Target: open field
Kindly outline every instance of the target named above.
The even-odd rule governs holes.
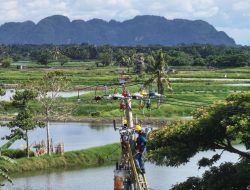
[[[175,74],[171,74],[169,78],[183,78],[179,80],[171,80],[173,92],[166,92],[165,97],[161,99],[161,109],[157,109],[157,99],[152,99],[152,105],[151,109],[144,108],[144,116],[142,110],[139,109],[140,100],[134,101],[133,106],[133,112],[140,117],[148,116],[160,118],[169,117],[184,117],[190,115],[192,111],[201,106],[206,106],[212,103],[212,102],[225,99],[230,93],[241,91],[250,91],[250,86],[248,85],[250,82],[250,68],[245,67],[243,68],[237,68],[197,71],[180,71]],[[127,71],[127,68],[111,67],[101,67],[90,70],[83,66],[79,68],[75,68],[81,65],[85,65],[85,62],[69,62],[75,67],[69,68],[63,68],[57,64],[56,69],[64,72],[71,79],[70,88],[75,89],[79,87],[90,86],[103,85],[110,85],[118,82],[117,77],[121,74],[117,71],[122,70]],[[93,101],[96,92],[91,92],[80,96],[80,100],[76,97],[63,98],[63,104],[68,105],[74,108],[71,114],[71,118],[78,119],[84,117],[102,117],[107,118],[120,116],[124,113],[119,108],[120,101],[103,100],[98,102]],[[54,70],[53,68],[36,68],[21,70],[14,68],[5,69],[1,68],[0,71],[0,84],[19,84],[25,82],[41,79],[44,73]],[[0,116],[11,116],[15,114],[17,110],[10,105],[10,103],[0,103],[4,106],[0,106]],[[145,81],[150,76],[146,75],[139,77],[131,73],[132,80],[135,82]],[[110,86],[107,93],[112,95],[116,91],[120,93],[122,92],[121,87],[115,86]],[[133,93],[138,91],[141,85],[137,84],[132,86],[127,86],[128,90]],[[214,78],[226,79],[230,78],[235,79],[231,81],[209,80]],[[33,101],[32,106],[35,110],[39,110],[39,104]],[[101,96],[106,93],[103,91],[97,91],[96,95]],[[94,63],[86,62],[86,65],[94,65]],[[244,81],[236,80],[238,79],[249,79]],[[33,62],[29,64],[35,65]],[[189,77],[189,80],[184,79]],[[157,89],[154,84],[154,89]],[[224,77],[226,73],[227,78]]]

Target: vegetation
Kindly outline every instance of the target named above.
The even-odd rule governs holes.
[[[126,67],[131,65],[131,61],[135,61],[126,59],[128,57],[132,58],[135,54],[141,54],[146,58],[161,49],[164,54],[168,55],[166,58],[170,66],[198,66],[215,67],[219,68],[224,67],[240,67],[249,66],[250,60],[250,51],[249,47],[226,47],[222,46],[200,45],[179,46],[173,47],[152,46],[148,47],[144,47],[140,46],[136,47],[98,46],[83,44],[81,45],[61,45],[56,47],[52,45],[39,45],[41,46],[33,45],[0,45],[0,58],[7,55],[14,58],[17,60],[34,60],[43,65],[47,65],[51,62],[62,58],[64,61],[68,58],[72,60],[90,60],[94,61],[98,59],[102,62],[103,66],[108,66],[113,62],[117,65],[124,66]]]
[[[250,111],[250,92],[245,93],[240,93],[234,94],[228,97],[225,102],[219,102],[212,105],[207,108],[201,108],[194,112],[193,115],[194,119],[190,121],[176,123],[155,131],[150,135],[148,147],[149,150],[148,159],[157,164],[171,166],[179,166],[180,164],[187,163],[191,157],[193,157],[197,152],[202,151],[218,149],[222,151],[220,155],[216,154],[211,158],[202,158],[198,163],[200,167],[212,166],[215,162],[219,160],[223,152],[226,151],[237,154],[246,160],[244,162],[248,172],[250,172],[249,163],[250,159],[250,155],[249,151],[250,147],[250,119],[249,115]],[[211,168],[209,172],[205,173],[202,180],[205,180],[204,184],[210,186],[215,185],[213,189],[220,189],[221,184],[213,183],[212,177],[217,178],[219,174],[227,171],[234,171],[243,172],[243,170],[239,170],[240,163],[236,165],[222,165],[218,168]],[[200,179],[194,178],[190,178],[189,180],[182,184],[176,186],[175,189],[183,188],[187,185],[187,190],[190,184],[198,188],[200,184]],[[233,142],[237,139],[245,146],[246,151],[240,150],[233,146]],[[247,178],[244,177],[239,179],[243,183],[235,183],[235,185],[240,184],[246,184]],[[223,182],[227,184],[227,181],[234,180],[233,175],[231,175]],[[240,188],[238,185],[234,188]]]
[[[23,158],[19,159],[15,159],[16,164],[8,163],[4,161],[0,161],[0,167],[1,167],[8,171],[12,174],[19,172],[31,171],[42,170],[57,168],[71,168],[75,167],[80,168],[91,167],[110,164],[115,160],[119,158],[120,154],[120,146],[117,144],[112,144],[99,147],[91,148],[84,150],[73,151],[65,152],[64,155],[59,155],[53,154],[50,156],[46,155],[39,157]]]
[[[1,150],[1,154],[4,156],[6,156],[12,159],[15,159],[27,157],[27,150],[15,149],[6,149],[2,148]],[[34,156],[34,152],[30,151],[29,154],[30,157],[33,157]]]
[[[22,139],[26,141],[26,154],[28,158],[29,156],[29,139],[28,132],[35,129],[37,127],[42,127],[44,126],[43,122],[36,121],[31,110],[28,106],[29,101],[34,100],[37,96],[37,94],[32,91],[26,90],[22,91],[17,91],[13,98],[13,105],[20,109],[18,114],[13,121],[10,121],[7,125],[8,128],[10,128],[11,134],[6,136],[5,139],[9,140],[16,139],[14,140],[21,139]]]
[[[205,189],[224,190],[229,189],[248,189],[245,187],[249,187],[250,175],[250,171],[249,162],[245,161],[241,161],[241,162],[235,164],[229,163],[224,163],[222,164],[218,167],[212,167],[202,175],[202,178],[196,177],[192,177],[188,178],[185,182],[181,183],[178,184],[172,187],[172,190],[188,190],[192,189],[196,190]]]
[[[42,80],[37,81],[37,82],[33,87],[38,95],[39,96],[39,100],[38,100],[41,106],[39,110],[40,110],[39,113],[43,115],[45,119],[46,123],[47,141],[47,153],[50,154],[50,135],[49,120],[50,122],[52,116],[56,117],[56,114],[63,116],[62,114],[64,109],[65,112],[67,108],[60,107],[60,103],[58,98],[59,94],[57,94],[61,91],[65,90],[68,81],[64,73],[57,71],[53,71],[55,72],[50,72],[44,75],[42,79]],[[61,110],[60,114],[58,114],[59,110]]]
[[[7,68],[11,66],[12,60],[10,57],[6,57],[8,58],[4,58],[1,62],[2,62],[2,67]]]
[[[8,169],[4,168],[6,167],[0,166],[0,179],[2,179],[6,180],[11,183],[12,183],[12,180],[7,173],[8,171]],[[11,159],[9,157],[0,155],[0,162],[2,162],[10,164],[15,165],[15,162]],[[4,186],[4,185],[0,180],[0,186]]]
[[[160,100],[151,98],[152,107],[147,107],[147,101],[141,101],[133,100],[133,112],[139,116],[154,117],[158,118],[191,116],[192,110],[200,108],[192,114],[194,120],[178,122],[153,132],[149,138],[149,160],[161,165],[176,166],[185,163],[199,151],[220,149],[222,152],[210,158],[204,158],[199,161],[199,167],[209,166],[210,170],[206,171],[201,178],[193,177],[182,183],[175,185],[172,189],[202,189],[245,188],[250,175],[249,162],[250,136],[249,123],[250,103],[249,85],[249,81],[214,81],[208,79],[219,78],[249,79],[250,71],[249,67],[250,59],[250,47],[240,47],[234,48],[204,45],[169,47],[127,47],[95,46],[84,44],[80,45],[63,45],[59,46],[45,45],[40,46],[30,45],[0,45],[0,59],[5,60],[6,56],[12,57],[15,62],[5,68],[0,68],[0,83],[7,84],[20,84],[22,89],[27,88],[35,91],[18,91],[11,102],[0,102],[0,116],[15,116],[14,120],[9,123],[12,132],[7,138],[11,140],[3,146],[3,155],[16,159],[17,166],[0,160],[0,171],[18,172],[61,167],[85,167],[111,163],[110,159],[118,157],[119,152],[116,145],[109,145],[102,147],[79,151],[66,152],[63,156],[56,155],[26,158],[19,158],[24,153],[7,149],[17,137],[27,141],[27,152],[29,149],[28,132],[38,126],[42,126],[42,123],[37,122],[37,118],[45,118],[46,124],[48,153],[50,153],[50,139],[49,120],[54,119],[65,119],[72,118],[77,119],[85,117],[103,117],[107,118],[121,116],[124,112],[119,108],[120,101],[107,100],[97,101],[93,99],[97,96],[104,97],[104,94],[122,93],[122,88],[117,87],[119,75],[128,75],[132,81],[124,87],[131,93],[138,92],[145,83],[149,86],[149,90],[157,89],[158,93],[165,94]],[[225,163],[218,167],[213,166],[225,150],[239,155],[244,159],[237,164]],[[71,90],[95,88],[95,92],[89,92],[81,96],[65,98],[59,97],[59,92],[67,90],[69,86]],[[232,145],[236,141],[245,145],[246,150],[240,150]],[[15,67],[20,65],[29,67],[24,70],[19,70]],[[225,97],[234,91],[242,91],[227,98]],[[165,86],[173,90],[166,93]],[[4,90],[0,89],[0,95],[4,95]],[[159,101],[162,109],[157,109]],[[101,88],[108,86],[106,92]],[[212,104],[215,100],[218,103]]]
[[[164,94],[164,82],[166,86],[167,85],[168,88],[172,90],[169,79],[167,74],[166,67],[168,67],[167,63],[165,62],[164,55],[162,52],[163,51],[159,51],[155,57],[156,58],[152,57],[151,58],[150,64],[148,64],[148,72],[152,74],[152,77],[145,83],[150,84],[152,84],[155,80],[157,81],[157,85],[158,93],[160,94]]]

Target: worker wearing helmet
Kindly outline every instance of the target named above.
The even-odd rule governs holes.
[[[136,167],[138,172],[144,174],[145,172],[144,162],[144,158],[143,154],[145,151],[147,140],[143,135],[143,133],[142,129],[140,125],[136,125],[135,127],[135,131],[138,135],[137,139],[136,140],[136,145],[135,147],[136,153],[134,157]]]
[[[123,124],[127,126],[127,121],[128,120],[124,119]]]
[[[123,129],[127,128],[127,120],[125,119],[123,120],[123,124],[122,128],[125,128]]]

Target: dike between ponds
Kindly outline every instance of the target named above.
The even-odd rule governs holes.
[[[16,174],[18,173],[35,171],[55,169],[63,169],[84,168],[95,167],[112,164],[115,160],[119,159],[121,153],[120,150],[120,145],[117,143],[113,144],[105,145],[103,146],[90,148],[82,150],[73,151],[65,152],[64,155],[59,155],[53,154],[50,156],[46,155],[38,157],[22,158],[18,159],[14,159],[15,163],[10,163],[6,161],[0,160],[0,167],[5,168],[8,172],[8,174]]]

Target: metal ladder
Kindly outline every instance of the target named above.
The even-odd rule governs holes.
[[[128,142],[127,145],[129,154],[129,158],[130,162],[132,168],[136,183],[138,190],[149,190],[146,179],[146,176],[143,174],[138,174],[134,161],[133,155],[131,149],[130,145]]]

